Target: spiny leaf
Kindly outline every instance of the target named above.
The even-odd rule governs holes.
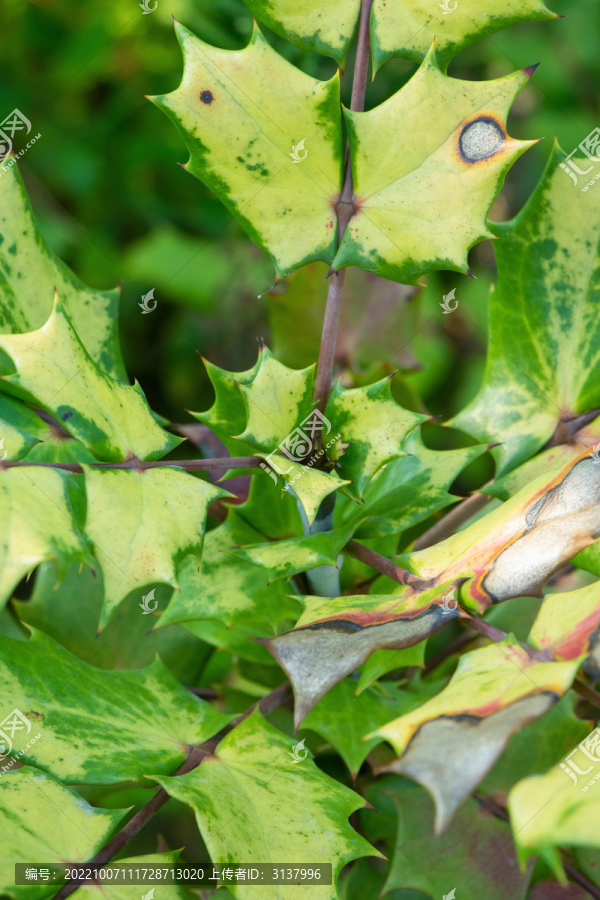
[[[246,426],[247,410],[239,387],[252,383],[261,365],[261,353],[252,368],[243,372],[230,372],[204,360],[205,367],[215,393],[215,400],[210,409],[204,412],[192,412],[194,416],[213,431],[225,445],[233,456],[251,455],[255,447],[234,437],[242,432]]]
[[[85,466],[85,475],[88,503],[86,534],[94,542],[103,577],[105,597],[101,618],[102,628],[122,600],[133,591],[140,591],[135,606],[142,600],[142,589],[159,581],[177,587],[178,568],[186,556],[193,554],[197,567],[202,548],[206,518],[210,503],[226,492],[174,467],[131,471],[94,469]]]
[[[498,264],[498,286],[490,297],[488,355],[483,386],[474,401],[454,419],[452,423],[482,440],[503,442],[494,451],[501,475],[530,457],[550,439],[559,423],[600,406],[600,321],[597,315],[599,296],[600,193],[590,190],[584,198],[561,167],[567,157],[556,144],[542,179],[523,209],[512,221],[490,227],[502,239],[495,244]],[[584,170],[589,168],[590,159],[572,161]]]
[[[362,595],[328,598],[307,596],[301,599],[306,608],[292,631],[261,641],[284,669],[293,685],[295,696],[295,722],[296,728],[317,702],[329,689],[363,663],[374,650],[384,647],[402,649],[418,643],[458,615],[456,608],[444,613],[437,601],[443,592],[442,587],[417,594],[408,589],[393,595]]]
[[[330,262],[335,251],[337,227],[333,205],[341,187],[343,153],[338,74],[326,83],[312,78],[297,69],[272,49],[256,26],[249,45],[241,51],[227,51],[210,46],[176,23],[176,29],[186,64],[180,88],[168,95],[149,98],[167,114],[185,139],[191,157],[185,168],[205,183],[234,215],[254,242],[272,256],[278,276],[316,259]]]
[[[336,472],[328,473],[296,462],[278,453],[270,454],[257,454],[266,460],[271,468],[275,470],[285,481],[287,486],[284,490],[292,489],[302,505],[307,517],[309,525],[312,527],[321,503],[331,493],[342,488],[350,482],[340,479]]]
[[[330,690],[316,705],[304,720],[303,727],[314,731],[326,739],[342,757],[354,779],[368,754],[380,741],[376,738],[369,741],[364,740],[365,735],[422,703],[422,698],[408,692],[390,688],[386,690],[380,689],[368,688],[357,697],[357,683],[350,679],[344,679]]]
[[[380,855],[349,826],[348,817],[365,803],[362,798],[322,773],[309,758],[296,765],[290,758],[294,743],[255,712],[231,732],[219,745],[216,752],[190,773],[176,778],[155,778],[171,796],[191,806],[210,856],[224,864],[239,861],[242,857],[257,862],[283,861],[306,864],[307,860],[332,862],[334,885],[285,886],[281,885],[261,886],[261,900],[340,900],[334,883],[343,865],[359,856]],[[233,891],[238,900],[256,900],[255,887],[238,884]]]
[[[219,731],[230,719],[184,689],[157,658],[148,668],[129,671],[102,671],[74,657],[46,635],[34,630],[28,642],[0,636],[0,684],[3,694],[32,724],[41,736],[29,749],[25,749],[30,736],[23,730],[16,731],[12,739],[11,755],[23,749],[23,760],[65,781],[75,783],[112,784],[129,780],[140,780],[149,772],[171,773],[185,760],[188,744],[202,743]]]
[[[533,142],[516,141],[507,136],[505,123],[513,98],[529,78],[523,70],[495,81],[477,82],[447,78],[439,69],[433,46],[419,70],[400,91],[370,112],[346,112],[352,160],[356,211],[351,220],[332,265],[338,269],[352,264],[395,281],[413,284],[427,270],[444,269],[466,272],[468,251],[476,242],[490,236],[484,219],[509,167]]]
[[[458,807],[475,788],[502,752],[510,735],[532,719],[544,714],[570,687],[581,661],[561,662],[540,662],[532,659],[514,638],[510,636],[502,642],[464,654],[449,684],[440,694],[417,709],[380,728],[370,736],[388,740],[401,757],[385,769],[414,778],[429,791],[436,803],[436,834],[444,830]],[[445,747],[441,757],[435,748]]]
[[[279,363],[265,346],[260,354],[258,370],[251,382],[239,385],[246,407],[247,415],[245,431],[235,437],[260,450],[267,451],[272,450],[294,432],[295,427],[310,415],[315,406],[312,400],[314,377],[314,365],[302,370],[291,369]],[[298,454],[291,448],[293,458],[302,458],[304,449],[303,445]]]
[[[339,553],[352,536],[353,530],[349,528],[341,528],[275,542],[265,542],[236,548],[231,551],[235,556],[268,571],[270,581],[291,576],[324,565],[336,566]]]
[[[53,296],[56,289],[85,349],[103,372],[125,383],[126,377],[119,347],[118,328],[119,291],[100,291],[86,287],[47,246],[38,229],[17,165],[13,165],[1,173],[0,185],[0,333],[20,333],[34,331],[42,327],[52,312]]]
[[[124,385],[103,373],[86,351],[57,297],[51,316],[41,329],[26,334],[0,335],[0,347],[14,362],[17,374],[3,374],[1,383],[8,392],[36,403],[52,414],[67,430],[93,452],[96,458],[118,462],[133,454],[142,459],[157,459],[181,443],[181,439],[166,433],[156,424],[139,385]]]
[[[332,431],[341,433],[341,442],[348,445],[339,459],[338,470],[340,477],[350,479],[357,496],[361,497],[370,480],[381,467],[392,460],[405,455],[403,443],[408,434],[429,417],[403,409],[392,396],[390,378],[384,378],[376,383],[345,391],[338,383],[333,391],[325,412],[332,424]]]
[[[242,558],[236,560],[230,552],[237,544],[259,541],[263,536],[243,519],[243,506],[231,510],[226,521],[208,533],[205,539],[200,569],[192,556],[183,563],[179,575],[179,591],[174,592],[170,604],[155,627],[160,628],[175,623],[214,619],[228,627],[241,622],[270,621],[275,625],[280,619],[293,618],[298,609],[296,602],[286,597],[282,583],[269,584],[269,572],[261,570]],[[280,546],[279,542],[259,545],[267,548]]]
[[[0,472],[0,602],[4,603],[20,580],[44,560],[53,560],[60,577],[65,575],[71,563],[76,561],[94,564],[89,547],[80,529],[74,504],[75,499],[70,490],[74,481],[66,473],[47,468],[28,467],[7,469]]]
[[[585,450],[574,462],[570,462],[554,475],[541,475],[504,504],[452,537],[426,550],[397,556],[398,562],[423,578],[431,578],[438,582],[473,576],[470,584],[462,586],[461,593],[467,604],[481,611],[492,603],[520,596],[541,596],[541,589],[546,580],[566,562],[600,535],[600,467]]]
[[[465,47],[484,37],[521,22],[549,19],[559,17],[548,10],[543,0],[445,0],[445,6],[438,2],[425,4],[418,0],[401,0],[392,4],[386,0],[374,0],[371,17],[371,31],[373,55],[373,67],[376,72],[387,59],[400,56],[420,60],[426,53],[434,37],[441,65],[445,68],[450,60]]]
[[[417,429],[411,433],[403,444],[403,449],[410,455],[392,461],[373,477],[363,495],[363,502],[359,508],[348,505],[341,516],[341,523],[352,523],[362,519],[356,530],[356,538],[373,538],[381,535],[394,534],[412,527],[450,504],[458,498],[448,492],[448,488],[466,465],[486,451],[486,447],[481,445],[448,451],[431,451],[423,443],[420,433]]]
[[[330,56],[343,68],[360,13],[360,0],[331,0],[326,4],[313,0],[244,0],[254,17],[290,42],[304,50]]]
[[[4,895],[21,900],[40,900],[56,893],[56,887],[43,881],[15,887],[15,863],[63,863],[67,860],[74,863],[86,863],[107,842],[114,829],[126,814],[126,810],[103,809],[92,806],[80,796],[51,777],[28,766],[6,773],[0,778],[0,839],[3,849],[0,865],[0,892]]]

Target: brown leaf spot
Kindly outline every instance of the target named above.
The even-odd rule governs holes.
[[[200,98],[201,102],[207,105],[213,104],[214,96],[210,90],[203,90],[200,94]]]

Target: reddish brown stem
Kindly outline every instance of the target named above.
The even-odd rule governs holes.
[[[250,456],[248,457],[234,457],[182,460],[172,460],[144,461],[136,458],[114,463],[85,463],[92,467],[106,469],[144,470],[159,467],[179,467],[189,471],[214,470],[224,470],[238,468],[252,468],[259,467],[264,461],[259,457]],[[32,466],[52,467],[72,472],[82,473],[83,469],[81,465],[76,463],[42,462],[26,460],[14,461],[7,460],[0,462],[0,468],[6,468]]]
[[[407,585],[417,590],[425,590],[433,586],[431,583],[417,577],[380,554],[351,539],[351,541],[343,548],[344,552],[373,568],[402,585]]]
[[[331,389],[343,290],[345,279],[345,269],[330,274],[328,293],[314,391],[314,401],[323,412],[326,408]],[[362,0],[360,20],[350,108],[354,111],[363,111],[364,107],[367,78],[369,65],[370,41],[369,19],[373,0]],[[338,229],[337,242],[339,247],[351,217],[354,213],[352,175],[349,153],[347,148],[343,186],[336,207]]]

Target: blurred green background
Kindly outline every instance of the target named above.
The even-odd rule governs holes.
[[[171,123],[143,96],[171,91],[179,82],[183,65],[172,25],[172,14],[208,42],[239,49],[248,42],[253,21],[242,0],[159,0],[156,12],[144,16],[137,0],[4,0],[0,47],[0,114],[20,108],[42,136],[20,163],[42,230],[52,246],[85,282],[102,289],[122,283],[121,340],[129,374],[140,381],[153,407],[173,421],[190,420],[183,410],[208,408],[213,397],[199,354],[236,371],[250,366],[256,358],[257,338],[264,337],[289,365],[306,365],[316,358],[326,287],[324,266],[309,267],[265,297],[275,280],[270,260],[252,245],[221,204],[199,182],[176,165],[187,160],[187,152]],[[400,367],[396,394],[408,405],[425,407],[434,415],[449,416],[477,391],[486,345],[486,296],[495,276],[490,241],[472,250],[470,263],[478,281],[457,274],[433,275],[421,294],[355,272],[350,279],[338,352],[347,383],[369,380]],[[515,164],[490,216],[498,221],[511,217],[521,206],[540,177],[555,134],[564,148],[571,151],[598,123],[600,5],[594,0],[549,0],[549,6],[566,18],[512,28],[474,45],[454,60],[448,74],[467,79],[491,79],[541,60],[542,64],[516,100],[508,125],[514,138],[544,138]],[[405,83],[417,66],[398,59],[385,65],[368,89],[367,106],[376,105]],[[307,73],[327,79],[336,70],[332,60],[301,52],[266,30],[275,48]],[[442,315],[438,303],[455,286],[460,309],[450,317]],[[142,315],[137,303],[154,286],[158,305],[154,314]],[[349,73],[342,80],[343,96],[348,101]]]

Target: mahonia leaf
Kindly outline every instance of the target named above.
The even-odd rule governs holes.
[[[468,605],[480,611],[493,603],[519,596],[542,596],[541,589],[546,580],[566,562],[600,535],[600,467],[587,450],[551,477],[546,474],[540,476],[501,506],[446,540],[423,551],[397,556],[396,561],[420,577],[438,582],[471,577],[470,584],[461,586],[461,595]]]
[[[308,52],[316,52],[333,58],[341,68],[344,65],[360,13],[361,0],[331,0],[326,5],[316,0],[244,0],[254,17],[293,44]]]
[[[382,894],[401,889],[422,892],[429,897],[438,898],[445,897],[451,885],[456,886],[456,900],[464,896],[489,900],[524,900],[531,875],[531,866],[525,874],[519,870],[514,848],[508,837],[506,824],[480,807],[475,798],[469,798],[462,809],[457,813],[452,828],[441,835],[433,836],[434,809],[430,799],[418,785],[403,783],[397,778],[382,781],[379,790],[384,791],[392,798],[397,811],[398,832],[393,844],[393,858]],[[372,796],[371,801],[377,807],[378,798]],[[432,856],[436,865],[431,865]]]
[[[246,406],[247,416],[245,430],[235,438],[247,443],[260,450],[267,451],[273,450],[277,445],[293,433],[295,426],[308,417],[315,407],[312,399],[314,379],[314,365],[302,370],[291,369],[277,361],[265,346],[259,356],[259,366],[254,378],[250,383],[238,385]]]
[[[295,722],[296,728],[321,697],[332,687],[362,664],[373,651],[383,647],[401,649],[417,644],[459,615],[456,608],[443,611],[437,600],[445,593],[442,587],[419,593],[406,589],[393,595],[362,595],[327,598],[311,596],[298,597],[306,607],[294,629],[278,636],[260,641],[272,654],[286,672],[294,688],[295,700]]]
[[[545,597],[529,634],[528,643],[537,648],[549,650],[554,658],[568,661],[591,653],[596,669],[600,670],[600,583],[597,582],[574,591],[551,594]]]
[[[125,385],[104,374],[92,359],[81,342],[57,297],[51,316],[41,329],[26,334],[0,335],[0,349],[11,357],[17,374],[2,374],[1,383],[8,392],[36,403],[54,416],[64,428],[93,452],[97,458],[109,461],[119,461],[133,455],[143,459],[157,459],[181,443],[181,439],[167,433],[156,424],[139,385]]]
[[[30,735],[24,729],[15,731],[8,756],[24,750],[22,759],[65,781],[73,783],[112,784],[129,780],[141,780],[147,772],[171,773],[185,760],[189,744],[202,743],[217,733],[230,719],[183,688],[158,658],[147,668],[128,671],[102,671],[78,659],[41,632],[32,629],[32,637],[26,641],[0,636],[0,684],[2,692],[31,724],[31,732],[36,729],[42,736],[27,750]]]
[[[514,839],[522,864],[531,856],[538,853],[550,864],[559,879],[563,879],[562,864],[558,848],[564,846],[581,845],[600,848],[600,837],[597,826],[600,813],[600,794],[597,789],[597,782],[600,776],[600,758],[598,754],[598,736],[596,728],[587,739],[582,740],[566,758],[566,762],[552,768],[544,774],[531,776],[517,783],[508,794],[508,806]]]
[[[88,503],[86,533],[95,545],[95,551],[102,571],[105,596],[100,623],[103,628],[122,600],[133,591],[139,590],[139,600],[142,600],[141,589],[158,581],[177,587],[177,569],[186,556],[193,554],[197,567],[202,549],[205,523],[210,502],[227,493],[220,489],[175,467],[156,468],[130,471],[86,468],[85,475]]]
[[[240,390],[241,386],[250,385],[256,376],[260,367],[262,354],[259,354],[257,361],[252,368],[243,372],[230,372],[204,360],[205,367],[215,393],[215,400],[210,409],[204,412],[191,412],[195,417],[213,431],[225,445],[232,456],[242,456],[251,454],[255,451],[253,446],[234,437],[245,429],[247,417],[247,408]]]
[[[352,537],[353,528],[340,528],[325,532],[318,532],[308,535],[275,542],[265,542],[243,546],[230,550],[235,556],[267,571],[271,581],[291,576],[323,565],[336,566],[339,553]]]
[[[414,778],[428,790],[436,803],[436,834],[443,831],[462,802],[472,792],[500,755],[512,733],[547,711],[570,687],[581,661],[559,662],[540,662],[532,658],[512,635],[500,643],[470,652],[461,657],[456,671],[447,687],[417,709],[382,727],[369,736],[388,740],[401,757],[385,769]],[[444,748],[443,756],[438,753],[440,745]]]
[[[127,810],[98,808],[91,805],[79,795],[50,776],[28,766],[5,773],[0,779],[0,839],[3,849],[0,865],[0,894],[21,900],[36,900],[56,894],[56,887],[43,881],[15,887],[15,863],[55,863],[60,866],[66,861],[85,864],[109,839],[112,832],[126,814]]]
[[[446,0],[442,3],[423,4],[420,0],[399,0],[393,4],[386,0],[374,0],[371,17],[371,33],[374,71],[378,70],[385,61],[393,57],[405,57],[418,60],[422,59],[434,38],[441,65],[445,67],[452,58],[465,47],[484,37],[519,23],[560,17],[548,10],[543,0]]]
[[[314,260],[331,261],[336,250],[337,226],[334,204],[341,187],[343,151],[338,73],[328,82],[316,80],[293,66],[271,48],[256,25],[249,45],[241,51],[222,50],[203,42],[176,22],[176,29],[186,65],[180,88],[168,95],[149,98],[163,109],[181,133],[190,151],[190,161],[183,167],[206,184],[235,216],[254,242],[270,254],[279,276]]]
[[[256,863],[279,861],[306,865],[307,861],[325,861],[333,864],[333,885],[288,886],[282,885],[261,885],[260,900],[340,900],[335,883],[342,866],[360,856],[379,855],[348,823],[348,817],[365,803],[362,798],[323,773],[307,758],[298,765],[294,764],[292,750],[294,742],[271,725],[256,711],[233,730],[218,746],[214,754],[191,772],[176,778],[155,778],[170,796],[192,807],[205,844],[212,859],[227,865],[246,857]],[[238,883],[232,890],[237,900],[256,900],[255,887]]]
[[[266,460],[273,471],[282,476],[286,484],[285,490],[293,489],[305,512],[309,526],[313,525],[318,511],[323,501],[328,495],[350,483],[349,481],[340,479],[336,472],[328,473],[294,461],[277,453],[268,454],[257,454]]]
[[[302,727],[316,732],[327,740],[342,757],[354,779],[367,755],[380,741],[376,738],[369,741],[364,740],[365,735],[382,725],[418,706],[422,702],[422,698],[410,693],[392,689],[388,690],[368,688],[357,696],[357,683],[349,679],[344,679],[330,690],[316,705],[304,720]]]
[[[374,474],[384,465],[392,460],[405,455],[403,442],[410,432],[429,417],[403,409],[392,396],[390,377],[375,383],[355,389],[345,390],[337,383],[326,409],[326,415],[332,422],[332,431],[340,433],[342,442],[349,445],[340,457],[337,470],[342,478],[350,479],[357,496],[362,499],[364,491]]]
[[[229,551],[239,543],[256,542],[264,537],[243,519],[243,506],[229,510],[228,519],[206,535],[199,569],[193,557],[183,562],[179,575],[179,591],[174,592],[170,603],[156,627],[160,628],[175,623],[215,619],[229,628],[237,623],[268,620],[275,625],[280,619],[293,618],[298,609],[296,602],[287,598],[282,583],[269,584],[269,573],[242,559],[235,559]],[[264,548],[278,547],[280,543],[263,544]]]
[[[64,576],[72,562],[77,561],[93,565],[90,549],[78,525],[74,506],[75,496],[71,493],[72,479],[66,473],[47,468],[28,467],[0,470],[0,495],[2,499],[0,550],[0,603],[4,603],[21,579],[28,574],[39,564],[47,560],[52,560],[60,577]]]
[[[509,167],[533,142],[517,141],[507,136],[505,122],[513,98],[528,80],[528,72],[519,71],[498,80],[475,82],[448,78],[440,71],[433,46],[420,68],[402,89],[376,108],[366,112],[346,112],[351,151],[356,210],[345,233],[333,264],[336,269],[353,265],[395,281],[412,284],[427,270],[444,269],[466,272],[468,251],[478,241],[491,236],[484,219]]]
[[[488,356],[483,386],[473,402],[453,420],[453,424],[481,440],[502,441],[495,451],[500,475],[529,458],[551,438],[558,424],[600,406],[600,322],[597,311],[600,289],[598,278],[600,235],[600,193],[592,191],[583,196],[569,178],[565,154],[556,144],[542,179],[521,212],[510,222],[492,225],[492,231],[502,239],[495,244],[498,266],[498,285],[490,296]],[[584,162],[573,160],[580,170],[590,168]]]
[[[0,178],[0,333],[19,333],[35,331],[43,326],[52,311],[54,291],[57,291],[79,337],[86,350],[102,371],[113,378],[126,382],[126,376],[120,351],[118,333],[118,290],[104,292],[89,288],[76,277],[47,246],[38,229],[17,165],[13,164]]]
[[[423,444],[419,431],[413,431],[403,444],[403,450],[410,455],[392,461],[375,475],[365,490],[362,498],[363,502],[358,510],[353,506],[348,507],[341,516],[341,523],[346,524],[362,521],[357,526],[356,534],[357,538],[373,538],[381,535],[394,534],[412,527],[460,498],[449,493],[448,489],[465,466],[485,452],[487,447],[479,445],[451,451],[432,451]]]

